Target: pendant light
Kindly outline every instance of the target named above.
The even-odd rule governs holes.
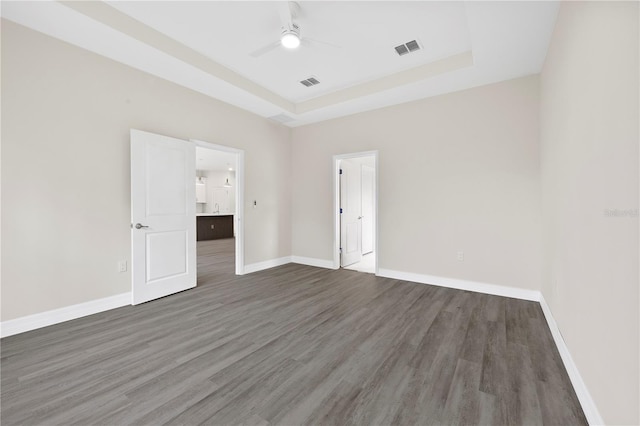
[[[229,181],[229,173],[228,175],[225,182],[223,186],[230,189],[231,185]],[[232,169],[229,163],[227,163],[228,169],[230,172]]]

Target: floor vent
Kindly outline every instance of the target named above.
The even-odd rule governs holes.
[[[421,49],[420,45],[419,44],[415,39],[404,44],[399,45],[394,48],[397,54],[400,56],[416,51]]]
[[[320,83],[315,77],[310,77],[308,78],[300,81],[301,84],[307,87],[310,87],[316,85]]]

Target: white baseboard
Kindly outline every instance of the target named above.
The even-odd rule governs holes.
[[[335,270],[334,264],[332,260],[329,260],[313,258],[297,256],[291,256],[291,262],[294,263],[323,268]]]
[[[380,268],[377,276],[470,291],[539,302],[552,335],[580,403],[590,425],[603,425],[604,422],[573,360],[550,309],[540,291],[514,288],[484,283],[441,277],[384,269]],[[131,304],[131,292],[113,296],[15,319],[0,323],[0,337],[5,337],[63,322]],[[289,263],[295,263],[329,269],[335,269],[332,261],[328,260],[295,256],[289,256],[246,265],[243,272],[250,273],[283,265]]]
[[[275,267],[280,266],[291,263],[291,257],[289,256],[279,258],[250,264],[244,266],[244,274],[247,274]]]
[[[540,294],[540,304],[550,330],[572,384],[589,424],[593,426],[605,424],[589,392],[587,387],[582,378],[577,367],[572,358],[568,348],[562,336],[558,326],[542,294]]]
[[[129,292],[104,298],[82,303],[10,320],[0,323],[0,337],[6,337],[63,322],[75,319],[131,304],[131,293]]]
[[[559,353],[582,408],[589,424],[593,426],[605,424],[584,382],[564,340],[547,303],[539,291],[514,288],[484,283],[448,278],[411,273],[385,269],[379,269],[378,275],[384,277],[451,288],[513,298],[539,302]]]
[[[533,290],[523,289],[471,281],[449,278],[419,274],[379,268],[378,276],[444,287],[495,295],[532,301],[540,301],[540,292]]]

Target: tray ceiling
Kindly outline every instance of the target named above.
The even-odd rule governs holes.
[[[290,51],[278,46],[257,58],[250,53],[279,39],[284,2],[181,1],[91,2],[6,2],[2,3],[2,17],[192,89],[292,127],[541,72],[558,9],[558,2],[400,2],[396,1],[354,2],[300,2],[294,21],[300,28],[303,45]],[[393,47],[415,39],[422,49],[399,56]],[[299,82],[311,77],[321,82],[307,87]]]

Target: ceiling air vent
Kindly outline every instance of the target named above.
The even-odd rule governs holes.
[[[399,45],[394,48],[398,55],[401,56],[415,51],[420,50],[420,46],[416,40],[412,40],[412,41],[407,42],[404,44]]]
[[[306,79],[299,82],[307,87],[310,87],[316,85],[320,83],[317,79],[313,77],[310,77]]]

